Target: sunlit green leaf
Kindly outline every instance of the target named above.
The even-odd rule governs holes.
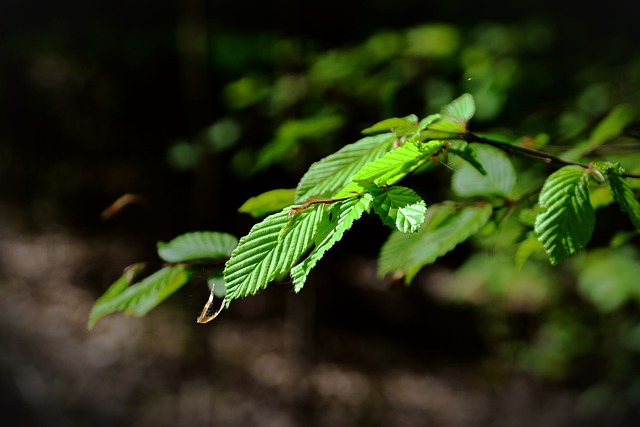
[[[381,188],[372,183],[367,189],[373,197],[373,201],[372,206],[374,210],[381,218],[383,223],[389,226],[393,229],[406,233],[416,231],[424,221],[427,209],[424,200],[412,190],[405,187],[395,186],[388,188]]]
[[[419,132],[426,128],[433,123],[434,123],[441,119],[441,115],[439,114],[431,114],[420,121],[418,125],[418,130],[417,128],[416,132]]]
[[[459,196],[464,197],[487,196],[507,196],[513,190],[516,180],[516,173],[511,161],[503,151],[491,146],[474,144],[474,150],[479,161],[486,172],[485,176],[479,172],[478,168],[470,163],[462,163],[453,174],[452,181],[452,189]]]
[[[589,199],[589,194],[587,184],[587,172],[580,166],[566,166],[551,174],[544,183],[539,199],[540,210],[536,219],[535,228],[538,238],[542,243],[552,265],[554,265],[583,249],[590,240],[595,224],[595,213]]]
[[[291,275],[293,279],[295,292],[299,292],[302,288],[310,271],[323,256],[325,252],[341,239],[344,234],[362,215],[370,206],[372,198],[371,194],[364,194],[362,197],[349,199],[344,201],[335,203],[329,206],[322,221],[319,225],[317,234],[314,240],[315,246],[307,258],[297,265],[292,268]]]
[[[390,132],[370,137],[366,137],[355,143],[344,146],[338,151],[313,164],[300,180],[296,190],[296,202],[301,203],[309,197],[331,197],[339,191],[350,182],[354,174],[366,164],[382,156],[391,148],[396,136]]]
[[[100,318],[108,314],[120,311],[136,316],[143,316],[184,285],[190,277],[183,265],[175,265],[161,269],[134,285],[127,286],[126,274],[120,277],[101,298],[97,300],[89,315],[88,328],[92,329]]]
[[[126,268],[124,274],[117,279],[102,295],[96,302],[96,305],[104,303],[104,302],[113,300],[120,295],[133,283],[130,279],[129,271]]]
[[[478,231],[488,220],[492,213],[492,205],[468,206],[459,209],[450,204],[438,204],[431,206],[425,222],[416,233],[393,232],[381,248],[379,259],[378,273],[382,275],[396,271],[403,271],[405,275],[405,282],[409,283],[421,268],[432,263],[437,259],[452,250]]]
[[[464,94],[447,105],[441,110],[441,119],[438,121],[428,126],[428,129],[453,133],[466,133],[468,123],[475,113],[475,105],[472,95],[468,94]]]
[[[352,178],[354,182],[365,181],[373,183],[379,186],[393,185],[410,173],[431,159],[441,148],[444,142],[440,141],[432,141],[428,143],[420,143],[408,142],[394,150],[387,153],[381,157],[364,165]],[[347,186],[339,193],[334,197],[347,197],[351,195],[352,187]]]
[[[317,227],[323,216],[323,205],[313,205],[289,218],[291,209],[287,208],[278,213],[272,214],[253,227],[247,235],[241,238],[225,267],[224,276],[227,286],[227,305],[232,300],[254,294],[265,287],[276,278],[289,271],[303,253],[308,249],[316,234]]]
[[[262,217],[267,214],[275,212],[293,204],[296,191],[295,189],[274,189],[276,190],[271,190],[249,199],[238,209],[239,212],[249,214],[256,218]]]
[[[179,236],[166,243],[164,242],[158,242],[157,246],[158,254],[165,262],[178,262],[201,259],[217,259],[229,257],[236,245],[238,241],[236,237],[229,234],[217,232],[190,232]]]

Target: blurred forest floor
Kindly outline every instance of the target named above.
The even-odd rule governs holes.
[[[96,297],[90,290],[94,281],[117,270],[139,250],[135,242],[117,236],[87,237],[59,228],[36,234],[16,232],[20,227],[4,222],[0,226],[2,261],[0,268],[0,412],[16,426],[190,426],[435,426],[452,427],[491,426],[600,426],[602,419],[580,416],[580,391],[555,385],[505,369],[503,373],[488,373],[479,360],[469,360],[444,337],[430,337],[428,331],[408,339],[387,323],[402,322],[402,311],[408,307],[386,293],[370,289],[362,294],[390,300],[395,309],[386,315],[387,328],[350,330],[354,325],[371,319],[355,319],[346,313],[342,327],[319,320],[339,314],[314,310],[314,296],[274,292],[237,303],[236,315],[224,315],[209,325],[195,325],[195,319],[206,296],[192,289],[184,293],[180,304],[167,304],[139,320],[119,315],[107,316],[90,333],[85,322]],[[353,274],[371,276],[365,259]],[[427,341],[440,341],[424,348]],[[326,271],[325,280],[333,280]]]

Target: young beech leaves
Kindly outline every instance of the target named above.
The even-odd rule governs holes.
[[[583,249],[590,240],[595,224],[595,212],[590,202],[588,188],[588,171],[580,166],[564,166],[550,175],[545,182],[539,196],[539,203],[540,209],[535,222],[535,231],[545,250],[552,265],[556,264]]]
[[[321,222],[318,226],[318,232],[314,239],[314,248],[307,258],[297,265],[291,271],[291,275],[293,279],[295,292],[299,292],[302,288],[310,271],[322,257],[326,251],[342,238],[344,232],[351,228],[354,222],[359,219],[366,210],[369,209],[372,199],[371,195],[366,193],[361,197],[357,197],[334,203],[328,206]]]
[[[310,197],[332,197],[352,180],[353,175],[369,162],[383,156],[392,147],[396,137],[392,132],[364,138],[355,143],[344,146],[338,151],[313,164],[301,179],[297,187],[295,199],[298,204]]]
[[[428,126],[428,129],[454,133],[466,133],[468,123],[475,113],[475,104],[473,98],[470,94],[464,94],[453,101],[442,109],[440,120]]]
[[[405,144],[368,163],[353,175],[352,181],[333,197],[338,198],[349,197],[364,190],[362,182],[366,182],[373,183],[379,186],[389,186],[394,184],[419,167],[428,161],[440,151],[444,143],[441,141],[432,141],[425,143],[414,141],[407,141]]]
[[[169,263],[147,277],[138,280],[148,265],[144,263],[136,263],[125,269],[122,276],[111,285],[108,289],[96,302],[89,316],[88,328],[92,328],[99,319],[110,313],[121,311],[136,316],[142,316],[154,308],[179,289],[196,273],[200,273],[206,264],[220,264],[229,257],[238,240],[233,236],[225,233],[213,232],[191,232],[179,236],[166,243],[158,242],[157,246],[159,258]]]
[[[394,229],[405,233],[410,232],[415,232],[424,221],[425,216],[427,209],[424,200],[412,190],[408,188],[399,186],[395,186],[388,188],[381,188],[374,184],[370,184],[366,188],[373,197],[373,209],[380,217],[383,223]]]
[[[410,282],[421,268],[434,262],[467,240],[488,223],[494,213],[493,202],[501,209],[511,209],[501,198],[512,198],[516,181],[516,171],[505,151],[547,161],[558,168],[544,182],[535,207],[527,211],[531,219],[520,225],[530,234],[515,249],[517,266],[521,268],[528,257],[543,248],[551,264],[556,264],[585,248],[594,230],[595,214],[591,199],[598,205],[616,202],[629,217],[636,231],[640,232],[640,205],[629,182],[621,166],[610,162],[597,162],[589,165],[572,162],[522,146],[517,147],[469,132],[469,123],[476,110],[472,95],[464,94],[435,113],[420,120],[414,115],[384,120],[364,130],[367,136],[312,164],[294,189],[272,190],[250,199],[238,209],[255,217],[267,216],[239,240],[225,233],[203,232],[186,233],[168,242],[158,242],[158,255],[166,264],[145,277],[141,269],[150,263],[138,263],[126,271],[97,301],[89,317],[89,329],[104,315],[120,311],[137,316],[145,314],[194,277],[209,277],[214,286],[197,321],[208,322],[233,300],[251,295],[290,273],[296,293],[302,289],[311,271],[322,258],[364,214],[373,210],[393,231],[379,253],[379,274],[401,273],[406,283]],[[447,153],[455,155],[450,195],[464,201],[443,201],[430,206],[413,190],[397,185],[405,177]],[[580,149],[594,149],[614,138],[630,123],[634,112],[621,106],[601,122]],[[581,287],[595,290],[592,281],[581,278]],[[603,306],[604,311],[620,306],[619,300]],[[425,187],[437,185],[440,181],[429,181],[425,173]],[[599,293],[584,292],[599,299],[606,289]],[[589,181],[598,187],[590,194]],[[304,131],[313,133],[318,129],[304,127]],[[600,270],[608,272],[608,263]]]
[[[324,215],[323,204],[310,206],[306,209],[290,217],[291,208],[286,208],[279,212],[266,217],[263,221],[253,226],[249,233],[241,238],[224,269],[224,277],[227,287],[226,291],[227,305],[232,300],[254,294],[267,286],[269,282],[286,273],[293,267],[300,257],[309,247],[316,235],[317,228]]]
[[[443,141],[432,141],[425,143],[409,141],[403,145],[366,165],[353,176],[353,181],[369,181],[381,186],[394,184],[416,169],[437,154],[443,145]]]

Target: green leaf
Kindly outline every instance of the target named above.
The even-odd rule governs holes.
[[[172,239],[169,243],[162,242],[158,242],[157,247],[160,258],[167,262],[180,262],[201,259],[217,259],[229,257],[231,253],[237,244],[237,238],[229,234],[217,232],[190,232]]]
[[[310,197],[331,197],[339,191],[350,182],[354,174],[366,164],[382,156],[391,148],[396,137],[392,132],[364,138],[352,144],[346,145],[338,151],[313,164],[301,179],[297,187],[295,200],[299,204]]]
[[[380,217],[383,223],[394,229],[405,233],[410,232],[415,232],[421,225],[424,221],[427,209],[424,200],[412,190],[405,187],[395,186],[388,188],[381,188],[374,184],[370,184],[367,189],[373,197],[373,209]]]
[[[378,273],[382,275],[396,271],[403,271],[405,275],[405,282],[409,283],[421,268],[432,263],[437,259],[452,250],[478,231],[490,219],[493,209],[491,205],[474,206],[468,206],[458,209],[454,205],[442,203],[431,206],[425,222],[417,232],[409,234],[394,231],[380,249]]]
[[[456,141],[451,141],[451,145],[447,149],[448,152],[454,154],[458,156],[464,160],[472,166],[482,175],[487,175],[487,171],[485,170],[478,157],[475,151],[470,144],[465,141],[458,140]]]
[[[627,213],[635,229],[640,231],[640,204],[636,198],[634,193],[627,179],[622,176],[623,170],[619,165],[615,165],[615,167],[610,167],[605,170],[606,175],[609,180],[611,191],[614,199],[619,205],[622,211]]]
[[[249,214],[255,218],[259,218],[271,213],[278,211],[294,203],[295,197],[296,189],[274,189],[276,190],[271,190],[249,199],[238,209],[239,212]]]
[[[130,279],[131,277],[129,272],[129,268],[126,268],[122,276],[119,277],[102,295],[96,302],[96,305],[104,302],[109,301],[114,299],[123,293],[129,286],[132,283]]]
[[[291,275],[293,279],[295,292],[299,292],[302,288],[310,271],[323,256],[325,252],[341,239],[345,231],[349,230],[355,221],[359,219],[365,210],[369,209],[372,199],[371,194],[364,194],[362,197],[354,198],[332,204],[327,209],[322,221],[319,225],[317,234],[314,240],[315,246],[307,258],[291,269]]]
[[[415,134],[417,136],[419,133],[430,125],[436,122],[441,119],[441,115],[439,114],[432,114],[424,118],[419,122],[418,127]]]
[[[87,328],[92,329],[100,318],[108,314],[120,311],[139,317],[144,315],[154,308],[186,283],[190,276],[182,264],[169,267],[165,267],[157,271],[143,280],[131,286],[127,286],[127,280],[126,273],[122,276],[97,300],[90,313]]]
[[[453,133],[466,133],[468,123],[475,113],[475,104],[473,98],[470,94],[466,93],[464,94],[447,105],[441,110],[441,119],[438,121],[428,126],[428,129]]]
[[[362,190],[362,186],[358,184],[358,180],[373,183],[379,186],[387,186],[392,185],[431,159],[440,150],[444,143],[441,141],[432,141],[425,143],[408,141],[408,142],[392,151],[377,159],[366,164],[354,175],[352,179],[355,185],[350,185],[344,188],[334,197],[338,198],[345,197],[349,197],[353,191],[357,192]]]
[[[506,196],[513,190],[516,180],[516,172],[510,160],[502,150],[486,145],[477,145],[474,149],[478,159],[486,172],[486,175],[482,175],[475,166],[470,163],[462,163],[454,173],[452,177],[452,189],[459,197],[492,196]]]
[[[585,247],[590,240],[595,224],[595,213],[589,199],[587,172],[580,166],[566,166],[551,174],[546,180],[539,196],[539,202],[540,209],[536,219],[535,228],[536,234],[543,245],[552,265],[557,264],[568,257],[575,254]]]
[[[418,123],[418,120],[416,116],[412,114],[403,118],[391,118],[383,120],[377,123],[372,126],[362,130],[362,133],[367,134],[382,132],[387,132],[392,131],[395,129],[411,129],[416,127]]]
[[[321,205],[313,205],[289,218],[290,208],[285,208],[280,212],[269,216],[253,227],[247,235],[241,238],[225,267],[224,278],[227,284],[227,305],[232,300],[254,294],[265,287],[276,278],[289,271],[307,249],[315,237],[318,224],[322,219],[324,211]]]
[[[617,106],[613,109],[610,112],[593,130],[590,135],[587,145],[590,148],[600,145],[619,135],[624,129],[628,125],[634,120],[635,113],[634,109],[629,105],[623,104]]]

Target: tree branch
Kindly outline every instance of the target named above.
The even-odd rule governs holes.
[[[460,138],[468,142],[473,142],[482,143],[496,147],[506,152],[524,157],[530,158],[550,164],[569,165],[574,165],[589,169],[589,165],[581,162],[567,160],[540,150],[533,149],[493,140],[470,133],[466,134],[461,134]],[[625,172],[622,176],[630,178],[640,179],[640,174],[629,173]]]

